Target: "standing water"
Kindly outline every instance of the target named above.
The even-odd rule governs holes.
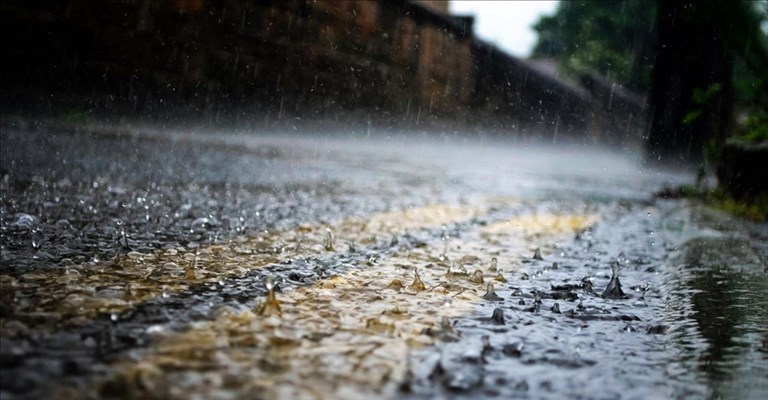
[[[179,398],[286,397],[379,398],[766,398],[768,394],[768,316],[766,266],[768,230],[690,202],[657,199],[652,194],[666,185],[689,183],[691,176],[648,170],[630,156],[577,146],[557,147],[487,138],[405,132],[384,138],[376,134],[282,135],[148,131],[27,131],[3,127],[0,153],[1,307],[2,398],[76,397]]]

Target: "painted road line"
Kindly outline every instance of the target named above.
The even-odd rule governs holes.
[[[251,270],[299,257],[322,256],[329,254],[329,231],[332,238],[330,245],[343,248],[352,243],[368,244],[380,238],[403,233],[407,230],[453,223],[485,214],[483,207],[457,207],[442,205],[432,205],[424,207],[376,214],[369,218],[353,218],[344,220],[333,226],[303,225],[293,230],[281,232],[264,232],[252,238],[237,238],[226,244],[199,245],[167,249],[148,254],[133,252],[109,260],[37,271],[17,276],[6,274],[0,275],[0,289],[4,311],[0,321],[0,333],[4,338],[28,335],[31,330],[55,330],[84,324],[100,315],[119,314],[136,305],[161,297],[167,297],[200,284],[220,283],[245,276]]]
[[[281,310],[265,306],[263,301],[237,307],[223,307],[214,321],[197,322],[187,332],[162,334],[149,348],[135,350],[113,366],[114,376],[96,385],[88,395],[119,395],[130,398],[336,398],[393,398],[407,371],[408,354],[413,350],[451,339],[454,334],[450,319],[471,314],[499,272],[491,270],[491,256],[498,258],[497,267],[507,271],[506,279],[512,278],[512,266],[519,266],[520,254],[535,245],[552,250],[556,242],[573,238],[573,232],[583,229],[596,220],[594,216],[554,214],[513,218],[482,227],[474,225],[461,238],[449,239],[447,252],[441,239],[432,239],[427,246],[410,248],[407,252],[394,252],[373,265],[352,265],[346,271],[309,286],[287,289],[277,296]],[[416,227],[421,223],[412,222],[429,213],[429,222],[451,221],[453,216],[468,217],[478,211],[446,212],[444,218],[425,208],[409,216],[395,213],[381,220],[376,229],[401,229],[405,226]],[[349,240],[359,236],[341,233],[355,231],[339,226],[337,239]],[[317,229],[305,229],[305,233],[317,243]],[[381,235],[389,232],[375,232],[367,223],[365,233]],[[320,253],[326,248],[316,243],[313,247]],[[476,279],[475,270],[480,270],[481,281]]]

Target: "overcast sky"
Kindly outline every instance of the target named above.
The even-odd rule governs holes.
[[[513,55],[523,57],[528,57],[536,41],[536,35],[531,26],[538,20],[541,15],[553,14],[557,7],[559,1],[527,1],[523,0],[509,1],[460,1],[452,0],[449,4],[451,14],[467,15],[471,14],[475,16],[474,31],[478,37],[492,43]]]

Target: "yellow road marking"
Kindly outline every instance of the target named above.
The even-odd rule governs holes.
[[[162,337],[147,349],[139,350],[114,366],[117,376],[101,385],[102,394],[116,393],[128,398],[215,398],[219,397],[302,398],[393,398],[407,370],[409,349],[430,345],[450,328],[440,324],[441,318],[469,315],[485,292],[485,285],[472,280],[472,273],[448,273],[449,261],[442,258],[443,248],[425,247],[393,254],[374,266],[357,265],[343,273],[310,286],[286,291],[278,296],[281,312],[259,314],[258,310],[225,308],[214,321],[197,323],[187,331]],[[553,216],[526,216],[485,227],[461,240],[451,240],[448,255],[462,265],[452,267],[480,270],[486,281],[492,281],[497,272],[489,270],[491,256],[497,256],[499,268],[507,273],[516,264],[522,250],[534,244],[545,246],[568,237],[596,219],[588,216]],[[388,213],[372,218],[371,222],[349,221],[336,226],[337,240],[354,240],[362,233],[380,235],[409,228],[424,227],[423,223],[442,225],[477,215],[482,211],[469,208],[452,210],[439,206],[401,213]],[[282,242],[294,244],[303,236],[304,251],[326,252],[321,238],[328,233],[318,227],[305,227],[283,236]],[[417,271],[427,290],[421,291],[414,282]]]
[[[0,275],[0,290],[3,294],[2,303],[7,312],[0,320],[0,334],[9,337],[27,334],[30,329],[51,329],[80,324],[102,313],[119,313],[132,306],[162,296],[167,296],[199,283],[224,281],[231,278],[244,276],[249,270],[266,266],[290,258],[327,254],[324,243],[327,239],[327,227],[306,225],[290,231],[265,233],[252,239],[240,238],[229,244],[216,244],[192,248],[169,249],[148,254],[133,252],[113,260],[107,260],[94,264],[87,263],[64,268],[52,268],[15,277],[7,274]],[[377,214],[368,219],[346,219],[332,228],[337,246],[346,247],[347,242],[368,243],[378,236],[401,233],[410,228],[438,225],[465,220],[483,213],[482,209],[433,205],[424,207]]]

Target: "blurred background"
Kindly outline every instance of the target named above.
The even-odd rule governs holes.
[[[382,0],[372,1],[129,0],[94,2],[87,0],[9,0],[0,4],[3,53],[0,106],[6,121],[39,122],[49,118],[60,123],[160,124],[179,126],[241,128],[251,130],[309,130],[329,132],[385,130],[447,132],[467,136],[488,135],[525,140],[580,143],[643,154],[646,164],[697,171],[697,187],[716,173],[722,192],[768,209],[768,181],[762,178],[768,151],[768,1],[533,1],[517,2]]]
[[[79,120],[99,118],[226,124],[239,123],[269,127],[311,122],[314,126],[341,121],[354,126],[409,127],[493,131],[506,135],[558,136],[625,147],[649,147],[653,159],[700,161],[707,142],[716,148],[731,134],[766,137],[766,1],[686,1],[516,2],[379,0],[362,2],[297,0],[273,1],[180,0],[174,1],[10,1],[0,5],[3,27],[2,102],[3,112]]]

